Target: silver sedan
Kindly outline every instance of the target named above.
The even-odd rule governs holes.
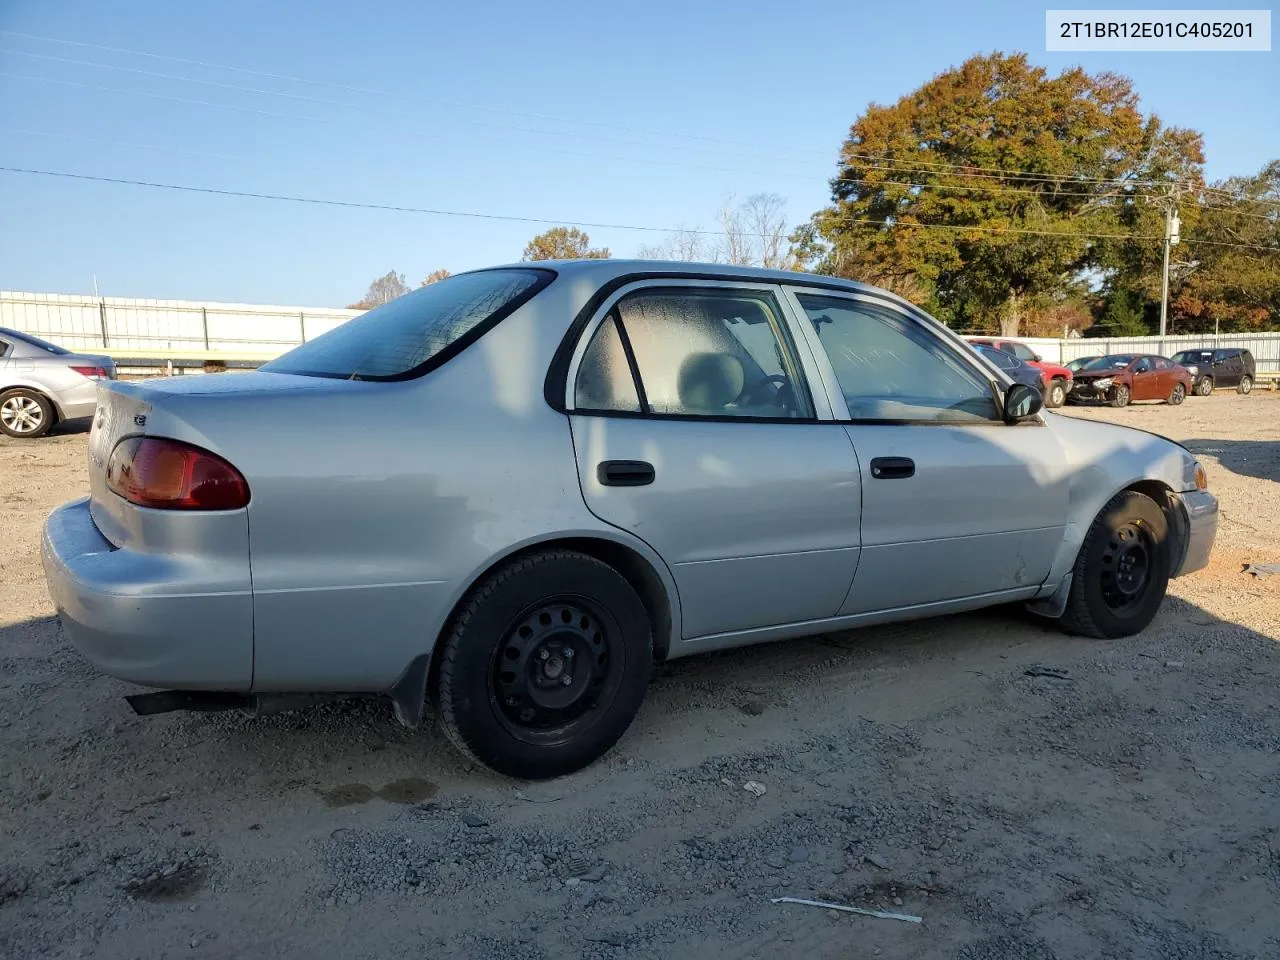
[[[130,698],[138,713],[285,704],[316,695],[388,695],[402,723],[415,727],[432,705],[446,734],[465,753],[513,777],[551,777],[585,766],[613,747],[638,713],[655,660],[1019,601],[1072,633],[1121,638],[1149,626],[1172,578],[1205,566],[1215,537],[1218,509],[1202,468],[1182,446],[1146,432],[1042,412],[1039,391],[1011,381],[944,326],[888,292],[838,279],[724,266],[593,260],[480,269],[419,289],[294,350],[250,375],[104,383],[90,439],[90,496],[59,509],[47,520],[42,551],[49,586],[70,638],[104,672],[164,691]]]
[[[36,438],[42,436],[59,421],[87,417],[94,412],[97,394],[96,381],[115,378],[115,363],[108,357],[78,354],[29,334],[0,327],[0,432],[15,438]]]

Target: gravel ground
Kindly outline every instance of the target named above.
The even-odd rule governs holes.
[[[606,761],[562,781],[518,785],[462,763],[436,730],[404,731],[379,702],[345,703],[253,720],[233,713],[134,718],[122,698],[131,688],[90,670],[58,631],[36,554],[40,522],[52,507],[84,491],[85,435],[72,429],[38,442],[0,442],[0,958],[417,958],[684,957],[1229,958],[1280,957],[1280,718],[1275,707],[1280,668],[1280,579],[1245,575],[1245,563],[1280,562],[1280,395],[1222,395],[1182,404],[1068,411],[1142,427],[1183,441],[1204,459],[1225,515],[1211,568],[1177,582],[1155,625],[1140,637],[1107,643],[1070,638],[1007,610],[951,617],[683,660],[660,669],[638,723]],[[921,915],[920,925],[769,901],[785,895]]]

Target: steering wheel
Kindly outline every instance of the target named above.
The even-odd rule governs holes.
[[[789,399],[792,393],[789,378],[785,375],[767,375],[757,381],[744,393],[744,401],[749,404],[760,404],[769,403],[784,409],[790,408]]]

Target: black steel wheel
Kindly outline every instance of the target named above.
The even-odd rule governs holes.
[[[1060,622],[1070,632],[1102,638],[1114,638],[1136,634],[1151,624],[1164,598],[1171,571],[1168,544],[1168,522],[1162,509],[1152,498],[1135,491],[1124,491],[1114,496],[1097,516],[1086,535],[1072,572],[1072,581],[1067,606]]]
[[[593,762],[609,750],[629,727],[644,697],[652,665],[653,639],[643,602],[627,580],[612,567],[577,551],[549,550],[524,557],[494,572],[474,589],[459,609],[438,653],[434,687],[437,712],[446,735],[465,754],[503,774],[528,779],[543,779],[570,773]]]

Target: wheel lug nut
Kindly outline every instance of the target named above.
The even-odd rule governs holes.
[[[561,681],[564,686],[570,686],[572,683],[572,677],[566,674]]]
[[[549,657],[549,652],[544,648],[539,651],[539,658],[542,660],[547,660]]]
[[[568,647],[563,651],[563,655],[565,659],[572,659],[574,655],[573,649]]]

